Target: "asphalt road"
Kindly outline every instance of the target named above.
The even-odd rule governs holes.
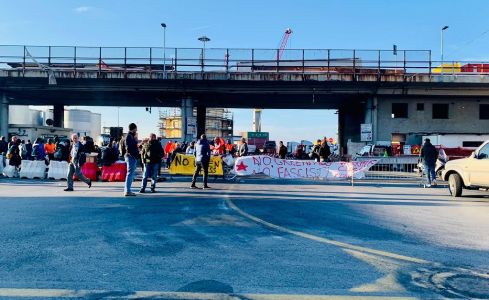
[[[190,190],[186,179],[160,183],[156,194],[139,195],[133,198],[122,198],[122,183],[95,183],[90,190],[79,182],[75,186],[76,192],[63,193],[64,182],[9,179],[2,178],[0,184],[0,298],[55,298],[74,297],[99,299],[114,298],[211,299],[312,299],[427,298],[489,298],[489,192],[466,192],[464,197],[457,199],[449,198],[446,187],[423,189],[414,184],[360,184],[352,187],[347,184],[315,181],[278,181],[263,179],[251,179],[235,183],[214,183],[211,190]]]

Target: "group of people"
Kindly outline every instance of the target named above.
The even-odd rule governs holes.
[[[12,136],[8,143],[3,136],[0,139],[0,155],[2,155],[9,160],[9,165],[13,166],[18,169],[20,167],[22,160],[34,160],[45,161],[48,165],[50,160],[61,161],[69,161],[69,145],[68,141],[63,141],[56,137],[53,139],[48,139],[46,144],[43,138],[37,138],[33,145],[30,140],[25,141],[20,139],[16,136]]]

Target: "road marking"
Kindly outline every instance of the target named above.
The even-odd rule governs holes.
[[[151,299],[179,299],[202,300],[240,300],[244,299],[257,300],[344,300],[348,299],[359,300],[368,300],[375,299],[386,300],[391,299],[406,300],[417,299],[410,297],[395,297],[390,296],[386,297],[372,296],[336,295],[306,295],[284,294],[235,294],[213,293],[172,292],[148,291],[136,291],[132,292],[99,290],[82,290],[60,289],[29,289],[7,288],[0,288],[0,297],[37,298],[45,297],[54,298],[81,298],[85,297],[90,298],[117,299],[142,299],[146,298]]]
[[[277,225],[276,225],[254,216],[242,210],[234,204],[230,197],[226,197],[226,202],[229,206],[229,207],[237,212],[241,215],[255,222],[278,231],[284,232],[290,234],[325,244],[328,244],[340,247],[346,249],[354,250],[366,253],[374,254],[380,256],[387,257],[403,261],[420,264],[432,264],[432,262],[426,260],[408,256],[398,254],[390,252],[379,250],[358,246],[321,237],[310,234],[304,232],[293,230]]]

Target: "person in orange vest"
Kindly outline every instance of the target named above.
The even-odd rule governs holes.
[[[172,146],[172,142],[170,141],[169,140],[165,146],[164,151],[164,156],[166,159],[166,168],[169,169],[170,165],[171,150]]]
[[[48,142],[44,145],[44,149],[46,153],[46,155],[48,155],[50,161],[54,159],[54,154],[56,149],[56,145],[53,143],[52,139],[48,139]]]
[[[233,143],[232,143],[230,139],[228,139],[226,144],[225,147],[226,152],[231,155],[234,156],[236,152],[236,150]]]

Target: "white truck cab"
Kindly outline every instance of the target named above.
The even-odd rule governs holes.
[[[450,193],[454,197],[458,197],[462,195],[462,189],[478,189],[482,188],[489,189],[489,141],[486,141],[472,153],[472,155],[466,158],[449,161],[446,163],[444,172],[443,172],[442,177],[444,180],[448,180]]]

